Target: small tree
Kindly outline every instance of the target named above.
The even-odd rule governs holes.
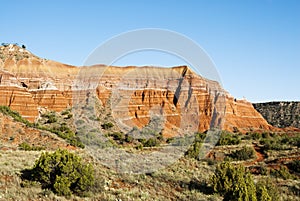
[[[185,155],[191,158],[199,159],[199,156],[202,145],[204,140],[206,136],[206,134],[202,133],[196,133],[195,137],[195,141],[194,142],[186,152]]]
[[[66,150],[60,150],[60,149],[52,153],[44,152],[40,157],[35,163],[34,167],[31,170],[30,168],[28,177],[32,180],[37,181],[41,183],[43,188],[48,188],[55,192],[56,194],[65,196],[69,196],[73,193],[80,195],[84,195],[84,192],[88,191],[94,183],[94,172],[93,168],[91,164],[84,164],[79,156],[72,153],[70,153]]]
[[[218,193],[223,196],[226,201],[232,200],[241,201],[256,201],[256,190],[254,182],[251,174],[247,171],[246,171],[244,167],[240,165],[236,166],[236,167],[228,162],[225,162],[218,165],[216,169],[215,173],[212,178],[212,183],[214,191]]]

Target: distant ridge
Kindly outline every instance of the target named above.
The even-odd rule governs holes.
[[[257,103],[253,104],[254,108],[259,112],[260,112],[265,119],[272,125],[281,128],[289,127],[293,127],[300,128],[300,101],[294,102],[296,101],[287,102],[289,101],[277,101],[275,102]]]

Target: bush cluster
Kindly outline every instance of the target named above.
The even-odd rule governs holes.
[[[246,133],[246,136],[250,138],[248,139],[259,140],[262,136],[262,134],[254,132],[255,133]]]
[[[107,130],[113,127],[115,125],[113,123],[109,122],[102,124],[101,127],[106,130]]]
[[[216,145],[218,146],[231,145],[236,145],[240,144],[241,140],[239,136],[239,135],[226,132],[222,132],[218,142]]]
[[[202,146],[204,140],[206,136],[206,134],[204,133],[196,133],[195,137],[195,141],[194,142],[187,151],[186,150],[185,156],[196,159],[199,159],[200,150]]]
[[[241,165],[234,166],[228,162],[223,162],[217,166],[215,173],[211,178],[213,190],[223,196],[225,201],[229,201],[233,200],[238,201],[273,201],[271,200],[278,201],[278,191],[275,185],[269,180],[264,180],[260,181],[255,185],[253,178],[250,172],[248,171]]]
[[[263,133],[263,137],[260,141],[260,142],[263,146],[264,151],[273,150],[286,150],[291,149],[291,146],[297,146],[299,149],[300,145],[300,134],[287,135],[287,134],[282,135],[274,133],[271,134],[267,133]]]
[[[256,192],[257,200],[260,201],[279,201],[279,192],[275,184],[268,178],[264,179],[262,179],[257,182],[256,185]]]
[[[155,138],[143,139],[139,139],[138,141],[142,143],[143,147],[155,147],[160,145],[160,140],[157,139],[159,138],[157,138],[153,137]]]
[[[281,178],[285,180],[289,179],[293,179],[294,178],[292,174],[290,174],[289,170],[286,166],[282,165],[281,165],[279,169],[271,169],[270,174],[275,177],[277,178]]]
[[[84,196],[90,189],[94,183],[94,170],[92,164],[84,164],[81,158],[78,156],[65,150],[60,150],[60,149],[52,153],[44,152],[40,157],[35,163],[32,169],[26,170],[23,171],[23,179],[25,179],[40,182],[43,188],[50,189],[55,193],[59,195],[68,196],[72,195],[73,193],[80,196]]]
[[[49,123],[49,124],[57,122],[58,119],[57,118],[55,112],[48,112],[50,113],[43,114],[42,117],[47,118],[47,122],[45,123]]]
[[[251,159],[255,157],[255,152],[253,148],[254,147],[248,147],[244,146],[246,147],[241,148],[243,149],[237,150],[229,154],[228,157],[229,157],[235,160],[246,160]]]
[[[296,161],[289,162],[287,165],[289,169],[297,173],[300,173],[300,160],[294,160]]]
[[[157,134],[152,137],[148,138],[139,138],[135,139],[129,134],[125,134],[122,132],[114,132],[106,134],[110,137],[112,137],[113,140],[119,144],[121,144],[132,143],[137,144],[136,148],[141,149],[144,147],[154,147],[159,146],[164,139],[163,138],[162,134]]]
[[[38,146],[36,146],[32,145],[32,146],[25,142],[22,143],[18,145],[20,146],[18,146],[20,150],[31,151],[37,151],[44,150],[44,147]]]
[[[214,191],[218,193],[223,196],[224,196],[224,200],[230,201],[228,200],[243,201],[247,200],[250,201],[256,201],[256,190],[254,182],[251,173],[245,170],[245,168],[241,165],[236,166],[236,167],[228,162],[225,162],[218,165],[216,169],[215,173],[212,177],[212,183]]]

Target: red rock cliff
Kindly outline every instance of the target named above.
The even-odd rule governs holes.
[[[222,129],[233,131],[238,130],[244,132],[252,130],[266,130],[273,129],[253,107],[251,103],[244,100],[236,100],[223,90],[218,83],[201,77],[185,66],[169,68],[147,67],[106,67],[102,65],[81,68],[39,58],[30,54],[27,50],[23,50],[20,57],[12,56],[6,46],[0,48],[7,58],[0,58],[0,105],[8,105],[30,121],[34,121],[38,114],[38,109],[42,107],[51,110],[60,111],[72,105],[72,97],[76,94],[82,98],[86,97],[87,89],[96,94],[102,105],[111,106],[113,116],[121,120],[125,125],[142,127],[148,123],[151,115],[158,113],[164,116],[164,135],[171,135],[178,130],[180,126],[186,129],[197,126],[196,130],[205,131],[213,125],[220,125]],[[74,92],[72,86],[81,87],[81,91]],[[122,102],[112,102],[119,97],[123,97]],[[9,46],[14,51],[21,51],[15,46]],[[224,109],[224,115],[215,111]],[[220,124],[220,119],[224,120]]]

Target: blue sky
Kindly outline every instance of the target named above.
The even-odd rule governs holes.
[[[58,1],[18,1],[14,0],[6,1],[2,0],[1,4],[0,21],[0,42],[8,42],[25,44],[29,50],[38,56],[74,65],[82,65],[89,54],[98,46],[115,35],[131,30],[145,28],[159,28],[171,30],[182,34],[197,42],[210,56],[214,62],[221,77],[224,88],[237,98],[245,98],[250,101],[255,102],[278,100],[300,100],[299,86],[300,85],[300,1],[284,0],[198,0],[193,1],[147,0],[78,1],[74,0]],[[164,53],[148,51],[129,55],[116,62],[116,65],[151,65],[170,66],[184,64],[180,59]]]

